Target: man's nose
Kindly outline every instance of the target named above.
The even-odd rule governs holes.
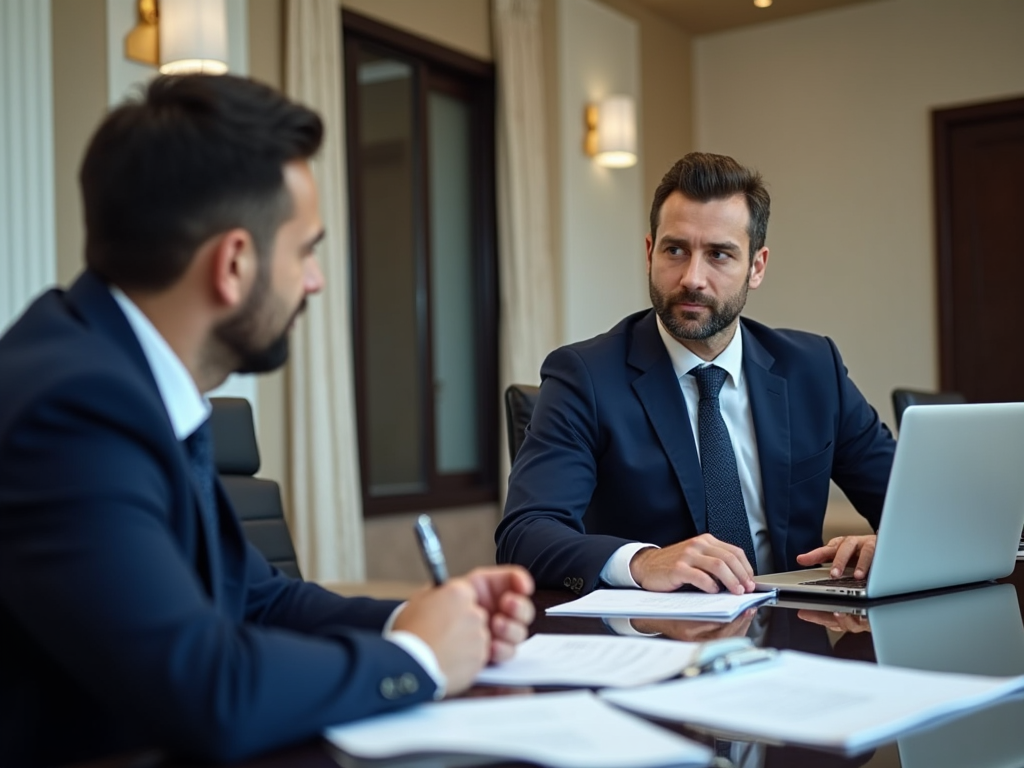
[[[680,285],[690,289],[697,289],[705,286],[707,278],[707,267],[703,260],[699,256],[695,256],[687,260],[682,270],[679,281]]]
[[[316,258],[309,258],[305,267],[304,278],[304,286],[306,294],[316,294],[322,291],[325,282],[323,274]]]

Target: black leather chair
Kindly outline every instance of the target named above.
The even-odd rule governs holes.
[[[925,391],[902,388],[897,388],[892,391],[892,400],[895,416],[897,429],[899,429],[903,413],[906,408],[913,405],[930,405],[961,404],[967,401],[959,392],[937,392]]]
[[[289,576],[301,578],[297,558],[284,515],[280,489],[276,482],[253,477],[260,467],[260,461],[251,406],[245,398],[210,398],[213,406],[211,418],[214,446],[214,460],[223,485],[238,515],[247,538],[267,559],[270,563]]]
[[[506,390],[504,395],[505,405],[508,446],[510,461],[513,463],[525,438],[525,431],[531,419],[539,392],[539,387],[530,385],[511,384]]]

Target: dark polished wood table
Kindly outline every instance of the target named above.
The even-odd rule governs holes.
[[[696,642],[730,634],[750,634],[759,644],[831,656],[930,669],[983,674],[1024,674],[1024,561],[1019,561],[1014,572],[999,585],[990,584],[928,593],[859,606],[855,603],[823,603],[819,601],[780,599],[779,604],[762,606],[729,624],[679,621],[651,621],[636,628]],[[792,746],[754,742],[729,742],[727,747],[739,768],[833,768],[859,766],[874,768],[1007,768],[1024,766],[1024,697],[1017,697],[965,716],[955,718],[860,754],[845,755]],[[453,756],[432,756],[383,761],[362,761],[339,753],[324,741],[316,740],[234,765],[238,768],[387,768],[391,766],[418,766],[422,768],[475,765],[506,766],[526,764]],[[530,632],[607,634],[612,631],[602,619],[544,616],[544,608],[574,598],[569,592],[543,591],[535,597],[539,615]],[[89,764],[89,768],[184,768],[193,765],[151,756]],[[659,721],[663,727],[715,747],[716,737],[703,729]],[[504,695],[505,691],[488,686],[476,686],[466,696]]]

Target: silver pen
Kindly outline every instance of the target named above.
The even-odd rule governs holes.
[[[416,532],[422,553],[435,585],[440,586],[448,580],[448,572],[446,560],[440,541],[436,533],[429,515],[420,514],[414,527]]]
[[[731,652],[715,657],[700,665],[691,665],[684,668],[681,675],[686,678],[696,677],[706,674],[715,674],[774,660],[778,657],[778,651],[773,648],[760,648],[752,647]]]

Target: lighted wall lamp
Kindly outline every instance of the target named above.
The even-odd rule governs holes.
[[[157,67],[165,74],[180,74],[199,72],[221,75],[227,71],[227,37],[225,0],[137,0],[138,22],[125,39],[125,55],[131,60]]]
[[[613,168],[627,168],[637,163],[635,103],[631,96],[623,95],[613,95],[586,106],[585,113],[586,133],[584,143],[585,153],[602,166]]]

